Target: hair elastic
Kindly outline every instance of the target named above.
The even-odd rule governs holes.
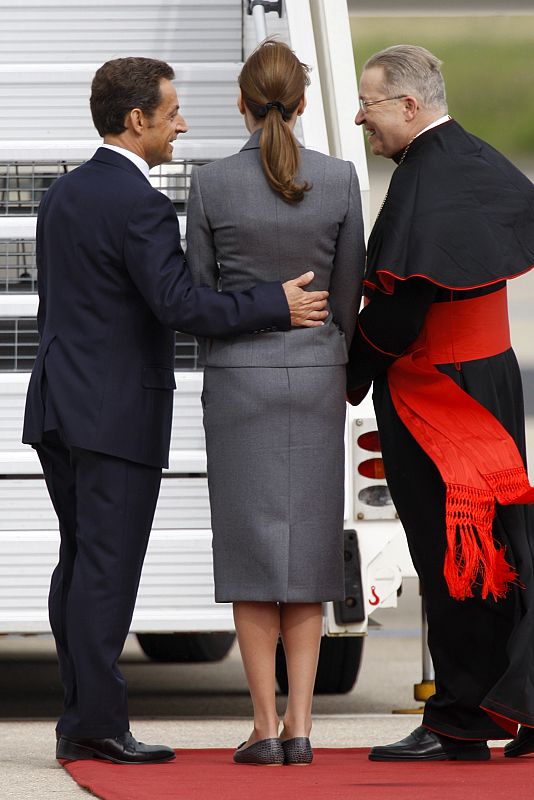
[[[284,105],[279,101],[270,101],[260,108],[258,112],[258,116],[262,118],[265,117],[270,109],[274,108],[279,111],[283,118],[286,116],[286,109]]]

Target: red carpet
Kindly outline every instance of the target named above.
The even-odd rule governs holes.
[[[65,762],[64,766],[78,784],[104,800],[466,800],[531,800],[534,796],[534,756],[505,760],[501,749],[493,750],[490,762],[431,762],[424,764],[368,762],[366,749],[317,749],[313,765],[304,767],[264,767],[236,765],[231,761],[232,751],[224,749],[201,750],[177,750],[177,759],[172,763],[147,766],[124,766],[92,761]]]

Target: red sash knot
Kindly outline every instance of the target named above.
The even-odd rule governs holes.
[[[483,599],[492,594],[495,600],[506,595],[510,585],[517,582],[518,574],[505,558],[505,548],[493,538],[492,529],[496,502],[503,505],[534,503],[534,488],[530,485],[522,458],[512,437],[489,411],[465,392],[448,376],[436,369],[435,364],[459,364],[464,361],[490,357],[510,348],[506,288],[482,297],[432,305],[422,332],[410,350],[394,362],[388,370],[388,381],[393,402],[399,417],[439,470],[446,487],[446,527],[447,547],[444,566],[444,574],[451,597],[462,600],[473,596],[473,586],[480,585]]]

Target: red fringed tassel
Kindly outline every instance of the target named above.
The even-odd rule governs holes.
[[[505,596],[511,583],[517,582],[517,572],[505,561],[505,552],[492,537],[492,524],[495,512],[494,492],[466,486],[446,484],[446,521],[447,549],[444,566],[444,575],[452,598],[462,600],[473,596],[473,586],[481,584],[481,594],[484,599],[491,593],[495,600]]]
[[[503,505],[533,503],[534,501],[534,489],[530,484],[524,466],[482,475],[493,492],[498,503]]]

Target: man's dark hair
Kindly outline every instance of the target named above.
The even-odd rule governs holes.
[[[160,102],[160,80],[165,79],[172,80],[175,76],[172,68],[165,62],[155,59],[140,57],[127,57],[111,60],[103,64],[96,72],[91,87],[90,107],[94,125],[101,136],[108,134],[121,134],[125,129],[124,121],[127,114],[134,108],[139,108],[150,117]]]

